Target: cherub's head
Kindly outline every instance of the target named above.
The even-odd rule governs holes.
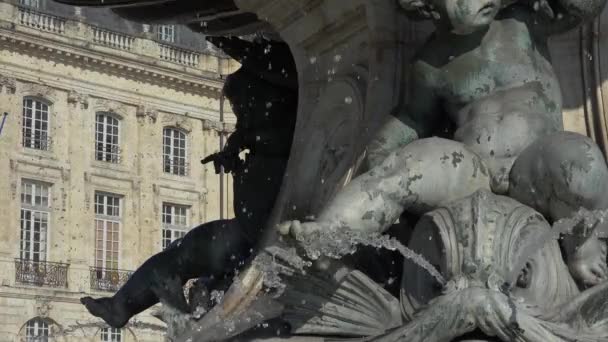
[[[492,21],[500,9],[502,0],[399,0],[400,5],[406,10],[414,12],[418,15],[428,19],[432,19],[442,26],[447,27],[453,32],[459,34],[469,34],[488,26]]]

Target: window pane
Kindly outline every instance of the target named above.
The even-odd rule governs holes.
[[[96,143],[95,145],[96,151],[95,155],[97,160],[113,163],[120,163],[120,155],[119,136],[120,128],[119,130],[120,123],[118,119],[107,113],[98,113],[96,116],[96,131],[95,135]]]
[[[121,199],[119,196],[110,194],[96,193],[96,210],[97,216],[95,226],[95,238],[96,242],[95,249],[95,265],[98,267],[115,269],[118,268],[119,246],[120,229],[119,212]]]
[[[25,332],[26,342],[45,342],[49,341],[49,327],[46,322],[39,318],[36,318],[31,320],[26,323]]]
[[[187,174],[186,134],[176,129],[166,128],[163,132],[164,141],[163,146],[163,168],[165,172],[183,176]]]
[[[187,224],[187,218],[189,210],[188,206],[167,203],[163,203],[162,210],[162,231],[161,236],[162,248],[164,249],[175,240],[184,236],[189,228]]]
[[[23,147],[47,150],[49,147],[48,135],[49,131],[49,107],[47,104],[40,101],[29,98],[24,98],[23,103],[23,118],[22,125]]]

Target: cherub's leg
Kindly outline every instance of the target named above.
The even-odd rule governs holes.
[[[350,229],[368,232],[382,232],[392,225],[402,212],[422,213],[430,210],[442,204],[471,194],[480,189],[490,189],[490,181],[488,171],[480,158],[461,143],[455,141],[437,138],[430,138],[416,141],[389,155],[384,162],[354,179],[330,201],[315,222],[300,223],[296,221],[279,226],[283,234],[291,233],[293,235],[305,234],[318,229],[329,229],[345,227]]]
[[[96,299],[89,297],[82,298],[81,302],[85,305],[91,314],[101,318],[113,327],[122,327],[133,316],[158,303],[161,299],[170,305],[184,312],[189,312],[190,308],[185,300],[182,286],[190,279],[205,276],[214,278],[219,281],[224,277],[230,274],[244,262],[245,258],[249,255],[254,243],[250,238],[244,235],[235,220],[223,220],[210,222],[199,226],[190,231],[180,242],[153,256],[141,265],[114,296]]]
[[[553,221],[572,216],[581,208],[592,210],[608,208],[608,170],[605,159],[599,149],[592,140],[582,135],[570,132],[560,132],[539,140],[523,151],[511,169],[509,195],[521,202],[534,208]],[[564,238],[567,261],[572,274],[582,285],[593,285],[607,278],[606,265],[606,245],[600,242],[595,234],[606,234],[608,230],[608,223],[598,223],[592,235],[587,237],[565,236]]]

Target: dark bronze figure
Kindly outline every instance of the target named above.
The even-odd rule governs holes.
[[[112,327],[122,327],[134,316],[161,301],[183,312],[191,312],[192,308],[185,299],[183,285],[190,279],[204,277],[207,289],[218,289],[241,266],[252,251],[271,211],[282,180],[291,146],[297,107],[297,93],[295,65],[285,44],[261,40],[250,42],[234,38],[209,38],[242,64],[242,68],[228,76],[223,91],[230,102],[237,119],[236,130],[228,139],[223,150],[202,160],[203,163],[213,162],[217,173],[222,170],[232,173],[234,178],[234,195],[235,219],[221,220],[205,223],[193,229],[181,239],[174,242],[165,250],[149,258],[114,296],[96,299],[85,297],[80,300],[93,315],[101,318]],[[276,73],[268,70],[268,62],[282,67]],[[238,155],[244,151],[248,152],[243,162]]]

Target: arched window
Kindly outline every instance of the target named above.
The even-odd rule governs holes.
[[[41,318],[37,317],[28,321],[25,326],[25,342],[49,342],[51,334],[50,333],[50,324],[45,320]]]
[[[121,155],[120,142],[120,120],[111,114],[104,112],[100,112],[96,114],[95,145],[95,160],[113,163],[119,163]]]
[[[174,128],[165,128],[163,131],[163,168],[165,173],[168,173],[181,176],[186,176],[188,172],[187,153],[187,138],[186,133]]]
[[[106,327],[101,329],[100,334],[100,341],[103,342],[122,342],[122,333],[121,329],[114,328],[108,327]]]
[[[43,150],[50,150],[51,139],[49,133],[49,118],[50,114],[49,109],[49,104],[36,98],[26,97],[23,101],[23,109],[22,132],[23,138],[22,143],[24,147],[29,148]]]

